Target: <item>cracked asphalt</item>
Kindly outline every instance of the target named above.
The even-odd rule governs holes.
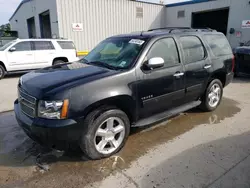
[[[232,84],[225,89],[222,103],[216,111],[209,113],[204,113],[195,108],[158,125],[142,129],[133,129],[127,143],[122,151],[112,158],[96,161],[88,161],[81,152],[66,153],[43,148],[28,138],[18,126],[12,111],[0,114],[0,187],[7,188],[33,188],[48,187],[57,188],[61,187],[70,188],[87,187],[102,188],[123,188],[127,187],[152,188],[156,187],[169,188],[202,188],[214,188],[229,187],[246,188],[250,186],[250,78],[245,78],[235,79]],[[0,111],[12,110],[15,97],[16,83],[18,79],[13,76],[0,81]],[[8,89],[2,90],[3,86]]]

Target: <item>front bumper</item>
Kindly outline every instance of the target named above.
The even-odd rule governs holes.
[[[82,131],[81,121],[76,121],[71,119],[61,120],[53,120],[38,118],[31,118],[23,113],[22,112],[19,105],[18,100],[16,100],[14,104],[14,109],[17,121],[20,126],[29,137],[36,142],[47,147],[48,147],[60,150],[66,150],[70,147],[72,148],[74,146],[78,147],[78,142],[80,139]]]
[[[232,73],[228,73],[226,76],[225,86],[229,85],[233,80],[234,76],[234,72],[230,72]]]

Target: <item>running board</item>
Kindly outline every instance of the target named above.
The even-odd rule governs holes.
[[[200,105],[201,103],[201,101],[193,101],[195,102],[188,103],[184,105],[177,107],[171,110],[166,111],[155,115],[138,121],[136,124],[132,125],[132,127],[140,127],[149,126],[153,124],[159,123],[168,119],[169,118],[174,116],[191,109],[196,107]]]

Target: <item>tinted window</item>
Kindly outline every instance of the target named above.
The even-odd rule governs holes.
[[[180,42],[181,42],[184,53],[185,62],[186,64],[203,60],[205,56],[205,53],[204,48],[199,38],[194,36],[184,36],[186,37],[181,37]]]
[[[20,42],[18,43],[14,46],[12,46],[16,48],[16,51],[31,51],[31,43],[28,41],[24,42]]]
[[[71,41],[57,41],[61,48],[64,49],[75,49],[75,46],[73,42]]]
[[[232,54],[232,50],[230,46],[228,41],[224,35],[205,35],[205,39],[210,47],[212,51],[215,56],[220,56],[225,55]]]
[[[53,42],[47,41],[36,41],[34,42],[35,50],[50,50],[54,49],[54,47],[52,43]]]
[[[179,58],[177,48],[174,39],[170,38],[164,38],[166,39],[161,39],[154,43],[149,52],[147,56],[147,58],[148,60],[155,57],[159,57],[163,58],[165,62],[165,66],[171,66],[175,65],[179,63]]]

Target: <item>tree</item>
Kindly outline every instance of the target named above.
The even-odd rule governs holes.
[[[0,34],[1,32],[3,37],[11,36],[10,32],[11,30],[9,22],[8,24],[4,24],[0,26],[0,32],[1,30]]]

